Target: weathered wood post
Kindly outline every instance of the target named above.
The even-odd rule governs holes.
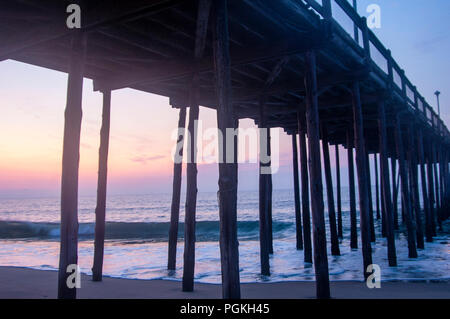
[[[194,285],[195,251],[195,236],[196,214],[197,190],[197,125],[199,114],[199,106],[197,98],[197,92],[199,84],[199,78],[198,74],[193,74],[189,92],[189,104],[190,108],[189,112],[188,135],[187,148],[188,146],[188,158],[186,170],[186,203],[185,203],[184,258],[182,289],[184,291],[193,291]],[[206,45],[207,32],[211,6],[211,0],[199,0],[198,5],[196,28],[196,33],[194,51],[194,56],[195,60],[199,60],[203,56]]]
[[[375,152],[373,157],[374,159],[375,176],[375,180],[376,200],[376,219],[379,220],[381,216],[380,213],[380,188],[379,179],[378,164],[377,155]]]
[[[328,213],[329,217],[329,221],[331,245],[331,252],[333,256],[339,256],[340,254],[339,243],[336,222],[336,217],[334,201],[333,186],[331,171],[330,157],[329,153],[328,138],[326,129],[322,127],[322,146],[325,176],[327,192]]]
[[[365,279],[370,275],[367,271],[368,266],[372,264],[371,238],[370,234],[369,197],[368,191],[369,187],[367,176],[367,161],[366,163],[367,154],[365,148],[363,129],[363,117],[360,96],[360,91],[359,82],[355,81],[352,86],[352,98],[354,122],[354,135],[356,150],[356,157],[358,181],[360,209],[360,228],[362,243],[362,249],[364,270],[363,271]]]
[[[343,231],[342,216],[342,212],[341,191],[341,185],[340,168],[339,147],[338,143],[335,146],[336,168],[336,173],[337,201],[337,214],[338,234],[339,238],[343,239]]]
[[[292,137],[292,142],[293,164],[294,190],[295,215],[296,225],[296,246],[297,250],[302,250],[303,248],[302,224],[301,218],[300,203],[299,178],[298,157],[297,134],[293,132]]]
[[[439,182],[439,177],[437,168],[438,164],[437,147],[438,147],[436,142],[432,141],[431,145],[432,145],[433,170],[434,180],[435,198],[435,202],[436,210],[435,208],[436,216],[436,221],[438,225],[439,223],[439,219],[440,203]]]
[[[181,107],[179,113],[177,147],[174,156],[173,181],[173,186],[171,208],[171,213],[169,233],[168,252],[168,270],[176,270],[176,252],[178,236],[179,216],[181,192],[182,172],[183,149],[185,129],[186,113],[186,107]]]
[[[394,229],[397,230],[399,229],[398,214],[398,191],[396,179],[397,173],[396,168],[397,168],[395,155],[394,154],[391,158],[391,174],[392,182],[393,196],[392,194],[393,202],[393,207],[394,225]]]
[[[401,124],[399,116],[399,113],[397,113],[395,121],[395,138],[397,153],[399,164],[400,177],[401,182],[402,198],[402,205],[404,208],[404,216],[407,228],[409,258],[417,258],[416,242],[415,233],[415,227],[414,222],[412,218],[411,207],[411,203],[409,191],[407,169],[405,161],[405,153],[403,145],[403,140],[401,128]]]
[[[58,298],[76,298],[76,288],[68,288],[67,281],[70,272],[67,272],[69,265],[78,265],[78,256],[77,252],[78,246],[78,184],[80,137],[82,114],[82,96],[84,65],[86,50],[86,34],[76,31],[73,36],[68,76],[67,101],[65,112],[64,138],[63,143],[62,166],[61,191],[60,256],[59,261],[58,284]]]
[[[426,160],[427,158],[427,176],[428,182],[429,198],[430,218],[431,230],[432,236],[436,236],[436,225],[435,218],[436,214],[434,206],[435,204],[434,182],[433,171],[433,166],[432,145],[431,140],[428,140],[427,155]]]
[[[366,168],[367,168],[367,172],[366,177],[367,175],[368,195],[369,210],[370,238],[371,242],[375,242],[376,240],[374,221],[373,201],[372,194],[371,174],[369,157],[369,153],[366,151],[365,157],[365,161],[367,165]]]
[[[193,84],[190,91],[190,103],[188,128],[187,145],[188,150],[187,157],[186,180],[186,189],[184,242],[184,258],[183,271],[182,290],[188,292],[193,291],[194,285],[195,253],[195,236],[196,214],[197,190],[197,131],[199,112],[199,107],[196,101],[196,87],[197,81],[193,80]]]
[[[100,135],[99,160],[97,194],[97,203],[95,211],[95,228],[94,251],[94,258],[92,270],[92,281],[102,281],[102,272],[104,253],[105,227],[106,194],[107,190],[107,168],[109,144],[110,124],[111,96],[111,90],[107,90],[103,92],[102,125]]]
[[[385,102],[381,100],[378,102],[379,122],[379,133],[380,163],[381,183],[383,187],[382,197],[385,209],[383,210],[384,215],[383,217],[385,221],[385,229],[388,247],[388,258],[389,266],[397,266],[397,261],[395,243],[394,225],[390,186],[389,175],[389,166],[387,152],[387,134],[385,110]]]
[[[354,170],[353,141],[353,137],[352,130],[350,127],[347,131],[347,156],[348,162],[349,184],[350,211],[350,220],[351,224],[350,231],[350,246],[353,250],[358,248],[357,227],[356,204],[355,177]]]
[[[265,106],[264,101],[260,100],[260,113],[259,120],[260,140],[259,173],[259,222],[260,244],[260,257],[261,275],[266,276],[270,276],[270,268],[269,257],[270,251],[269,244],[270,246],[269,235],[269,207],[268,193],[269,195],[268,173],[270,160],[268,146],[268,132],[269,130],[266,126]]]
[[[422,130],[420,127],[417,131],[416,139],[417,137],[418,154],[420,169],[421,180],[422,192],[422,197],[425,215],[425,236],[427,242],[433,242],[433,236],[431,220],[430,203],[428,197],[428,191],[426,175],[425,168],[425,163],[424,142]]]
[[[267,204],[268,238],[268,242],[269,254],[273,254],[273,232],[272,209],[272,195],[273,191],[272,180],[272,175],[271,170],[270,168],[269,172],[267,175]],[[267,131],[267,153],[269,157],[269,161],[268,165],[271,169],[271,135],[270,128],[268,128]]]
[[[424,237],[422,223],[422,213],[419,200],[418,176],[417,165],[417,152],[415,144],[414,131],[415,133],[415,126],[412,122],[408,126],[408,142],[409,146],[408,159],[410,170],[411,189],[415,220],[416,222],[416,232],[417,248],[424,249]]]
[[[235,162],[219,162],[219,190],[220,242],[223,298],[230,299],[240,299],[239,259],[237,231],[237,158],[235,153]],[[226,132],[227,128],[237,129],[237,122],[234,116],[232,100],[231,77],[231,64],[229,50],[229,41],[228,18],[227,0],[216,0],[213,5],[214,9],[214,18],[212,22],[214,38],[213,44],[214,52],[214,61],[216,81],[216,88],[218,100],[217,115],[218,128],[222,132]],[[225,152],[224,148],[231,142],[224,133],[224,140],[222,146],[222,160]]]
[[[323,299],[330,298],[329,275],[326,242],[326,235],[324,213],[323,192],[321,166],[319,132],[319,119],[317,89],[316,60],[315,51],[311,50],[305,54],[305,84],[306,94],[305,98],[306,106],[306,122],[308,138],[309,158],[310,187],[314,245],[314,262],[316,281],[316,290],[317,298]]]
[[[308,162],[307,154],[306,135],[307,128],[306,125],[305,113],[299,111],[298,114],[299,147],[300,153],[301,177],[301,196],[303,228],[304,257],[305,263],[312,263],[312,253],[311,230],[311,224],[309,194],[309,185]]]

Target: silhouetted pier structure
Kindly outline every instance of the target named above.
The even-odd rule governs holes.
[[[237,128],[239,119],[250,118],[261,128],[280,127],[293,136],[295,196],[295,214],[297,226],[297,249],[304,249],[306,262],[314,262],[318,298],[330,297],[323,196],[327,193],[332,255],[339,255],[339,237],[342,233],[341,189],[335,195],[330,162],[329,145],[342,145],[348,152],[350,192],[351,248],[357,248],[357,236],[361,235],[364,277],[368,275],[367,268],[372,263],[371,244],[375,239],[374,218],[380,217],[388,245],[387,252],[390,266],[397,265],[394,232],[398,227],[400,214],[407,227],[409,257],[417,258],[417,248],[423,248],[436,235],[436,228],[449,214],[450,177],[449,172],[450,142],[448,129],[410,81],[387,49],[368,28],[365,18],[361,18],[346,0],[214,0],[141,0],[117,1],[7,0],[0,4],[1,30],[0,59],[11,59],[69,73],[65,119],[61,199],[61,244],[59,274],[59,298],[74,298],[77,290],[66,287],[67,265],[77,263],[77,207],[78,171],[83,77],[93,79],[95,89],[104,93],[103,118],[101,137],[93,280],[101,280],[102,275],[110,103],[111,91],[127,87],[169,97],[172,106],[180,109],[179,127],[184,128],[187,107],[189,111],[188,130],[192,133],[200,105],[216,109],[219,129]],[[223,298],[240,298],[240,290],[237,229],[237,161],[219,164],[219,204]],[[196,185],[197,175],[196,163],[187,164],[187,187],[183,291],[194,290]],[[270,274],[269,255],[272,251],[271,218],[271,175],[260,174],[260,210],[261,274]],[[175,163],[168,269],[174,269],[180,201],[181,165]],[[81,29],[68,29],[66,7],[77,2],[81,8]],[[380,187],[372,200],[369,154],[375,154],[377,169],[376,185]],[[335,19],[351,21],[352,27],[348,31]],[[399,196],[402,200],[401,215],[396,204]],[[326,185],[322,185],[322,170],[325,170]],[[359,210],[360,226],[356,226],[356,215]],[[322,167],[320,139],[324,158]],[[261,170],[269,165],[261,162]],[[356,152],[356,167],[352,161]],[[359,198],[355,196],[357,186]]]

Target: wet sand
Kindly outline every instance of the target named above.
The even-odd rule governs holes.
[[[100,298],[139,299],[202,299],[221,298],[221,285],[196,283],[194,292],[187,293],[181,291],[181,282],[164,280],[141,280],[123,279],[104,277],[103,282],[92,282],[90,276],[82,275],[81,287],[77,292],[77,297],[92,299]],[[343,282],[331,282],[331,292],[332,298],[343,299],[408,299],[424,298],[439,299],[450,299],[450,281],[388,282],[381,282],[381,289],[369,289],[364,282]],[[38,270],[13,267],[0,267],[0,298],[57,298],[57,271]],[[310,299],[315,298],[315,282],[281,282],[279,283],[250,283],[241,285],[242,298],[259,299]]]

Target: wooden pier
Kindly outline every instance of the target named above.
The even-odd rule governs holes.
[[[93,280],[102,280],[109,127],[111,91],[123,88],[131,88],[168,97],[172,107],[180,109],[179,128],[193,132],[199,106],[216,109],[219,130],[238,127],[238,119],[251,118],[259,128],[279,127],[292,136],[295,190],[295,206],[293,210],[297,227],[297,249],[304,249],[305,262],[313,262],[315,269],[317,298],[330,298],[327,250],[339,256],[339,237],[343,236],[340,180],[346,178],[337,171],[338,191],[335,195],[329,153],[330,145],[347,148],[350,186],[351,248],[357,248],[357,235],[361,236],[363,261],[361,277],[368,277],[367,267],[372,263],[371,242],[375,240],[374,218],[381,217],[388,245],[386,253],[391,267],[397,265],[394,233],[398,228],[400,215],[407,228],[409,257],[417,258],[417,248],[426,248],[426,243],[432,241],[441,222],[450,216],[450,135],[447,127],[421,95],[402,69],[347,0],[133,0],[125,1],[5,0],[0,3],[0,60],[10,59],[69,73],[65,116],[61,203],[61,244],[58,294],[59,298],[76,298],[76,290],[67,288],[67,265],[77,263],[77,212],[78,172],[83,78],[93,79],[95,89],[104,94],[100,152]],[[240,298],[239,261],[237,230],[237,161],[219,163],[219,193],[220,243],[223,298]],[[195,219],[197,188],[197,170],[195,162],[187,165],[187,185],[183,290],[194,290],[195,248]],[[261,274],[270,275],[269,255],[273,253],[271,227],[271,175],[260,174],[260,193]],[[180,200],[181,164],[175,162],[174,171],[168,268],[174,270]],[[66,24],[68,5],[74,3],[81,7],[81,28],[69,29]],[[324,212],[323,169],[325,173],[332,247],[327,247]],[[354,27],[350,32],[341,26],[333,10],[338,10],[353,22]],[[377,177],[370,181],[370,154],[380,155],[375,162]],[[194,157],[195,145],[189,139],[186,156]],[[321,140],[325,166],[321,167]],[[371,182],[376,183],[377,191],[372,195]],[[402,201],[401,214],[396,204],[399,197]],[[358,211],[360,215],[360,226],[355,225]],[[270,163],[261,163],[260,169],[267,167]],[[355,194],[356,186],[359,191],[358,201]],[[356,153],[356,168],[352,160]]]

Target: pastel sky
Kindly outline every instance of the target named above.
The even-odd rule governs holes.
[[[0,196],[23,196],[58,195],[60,182],[63,126],[66,95],[67,75],[62,73],[8,60],[0,63]],[[170,192],[172,180],[172,151],[174,144],[172,133],[177,124],[178,111],[170,107],[167,98],[127,89],[113,91],[112,102],[108,189],[110,194],[129,193]],[[441,114],[446,124],[450,123],[450,113],[448,109],[450,94],[447,90],[450,76],[450,62],[447,55],[450,50],[450,0],[358,0],[360,14],[366,14],[368,4],[379,4],[381,11],[381,29],[373,30],[386,46],[391,49],[393,56],[406,71],[408,77],[433,107],[436,103],[434,93],[437,88],[441,91]],[[85,80],[83,96],[83,117],[81,141],[80,176],[80,194],[95,194],[102,101],[101,93],[93,92],[91,80]],[[280,131],[280,170],[274,177],[274,188],[292,188],[290,138]],[[217,191],[217,165],[199,165],[199,191]],[[252,164],[240,165],[239,189],[257,189],[258,176],[256,166]],[[215,112],[201,107],[200,114],[204,130],[216,126]],[[239,124],[243,127],[253,127],[252,121],[244,120]],[[345,155],[341,162],[345,174]]]

